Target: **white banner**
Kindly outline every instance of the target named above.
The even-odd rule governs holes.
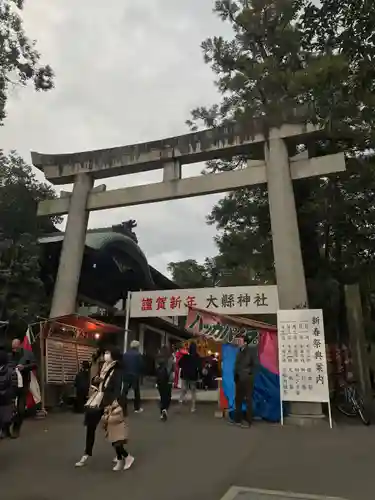
[[[187,316],[188,312],[188,307],[196,307],[216,313],[225,314],[235,314],[239,315],[254,314],[276,313],[278,309],[278,298],[277,287],[273,285],[271,286],[253,286],[210,288],[151,291],[132,292],[130,314],[131,318],[143,317]]]
[[[278,310],[278,343],[279,355],[280,389],[281,399],[287,401],[310,402],[329,402],[329,393],[323,315],[322,310],[298,309],[300,310]]]

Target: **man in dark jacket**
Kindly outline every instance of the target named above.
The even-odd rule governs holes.
[[[21,340],[16,338],[12,342],[12,352],[10,358],[10,362],[13,367],[18,369],[22,376],[22,387],[17,388],[17,409],[16,416],[14,420],[13,431],[13,437],[18,437],[23,423],[26,411],[26,401],[28,392],[30,388],[31,374],[32,370],[36,369],[37,367],[35,358],[32,352],[27,350],[23,349]]]
[[[141,353],[139,351],[140,344],[136,339],[130,343],[130,348],[123,356],[123,394],[125,401],[126,401],[129,390],[133,388],[134,394],[134,410],[136,413],[140,413],[144,410],[141,408],[140,385],[140,381],[142,374],[143,362]]]
[[[189,388],[191,392],[192,404],[191,411],[194,412],[196,411],[196,406],[197,384],[202,375],[202,361],[197,351],[197,347],[196,343],[192,342],[189,347],[189,353],[184,355],[179,361],[179,365],[181,372],[181,377],[183,385],[180,398],[180,404],[184,403]]]
[[[250,335],[246,335],[244,339],[244,345],[240,348],[236,358],[234,370],[235,392],[235,414],[234,423],[241,424],[243,420],[243,405],[245,402],[246,408],[246,413],[244,426],[249,427],[252,423],[252,399],[253,395],[254,379],[258,364],[258,347],[252,344],[252,339]]]

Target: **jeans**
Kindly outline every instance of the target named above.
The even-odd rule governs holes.
[[[240,424],[243,419],[243,413],[242,408],[244,402],[246,405],[246,413],[245,420],[251,425],[253,416],[252,409],[252,401],[254,381],[254,375],[250,375],[243,379],[236,381],[235,387],[236,391],[235,398],[235,421]]]
[[[180,402],[184,401],[188,391],[190,388],[191,394],[192,406],[194,409],[196,405],[197,393],[197,381],[182,380],[182,389],[180,397]]]
[[[161,411],[165,410],[168,410],[170,406],[172,393],[172,385],[173,384],[168,381],[160,381],[157,385],[160,397],[160,409]]]
[[[128,375],[124,377],[123,386],[123,395],[125,402],[127,408],[127,396],[130,389],[133,389],[134,393],[134,409],[135,411],[139,410],[141,406],[140,387],[140,377],[133,375]]]

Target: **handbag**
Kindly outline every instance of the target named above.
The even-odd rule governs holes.
[[[99,390],[98,390],[92,394],[87,401],[85,405],[85,407],[90,408],[99,408],[102,402],[104,396],[104,392]]]

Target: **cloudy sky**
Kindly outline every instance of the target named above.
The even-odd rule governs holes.
[[[43,55],[43,62],[50,63],[56,74],[56,88],[48,93],[37,93],[30,89],[13,89],[7,108],[8,117],[0,131],[1,148],[16,149],[26,160],[30,161],[30,150],[46,153],[72,152],[130,144],[186,133],[185,121],[189,116],[189,111],[198,105],[210,105],[219,99],[213,84],[214,74],[204,63],[200,47],[201,40],[211,35],[225,34],[229,30],[212,12],[213,0],[97,0],[26,0],[24,13],[25,27],[29,36],[38,40],[38,49]],[[204,197],[93,213],[89,221],[89,227],[105,227],[134,217],[138,222],[137,231],[141,245],[151,264],[164,272],[169,262],[191,258],[201,260],[215,253],[213,238],[216,229],[205,225],[205,218],[219,196]],[[120,177],[105,180],[108,189],[163,180],[160,172]],[[184,166],[184,176],[198,175],[203,165]]]

